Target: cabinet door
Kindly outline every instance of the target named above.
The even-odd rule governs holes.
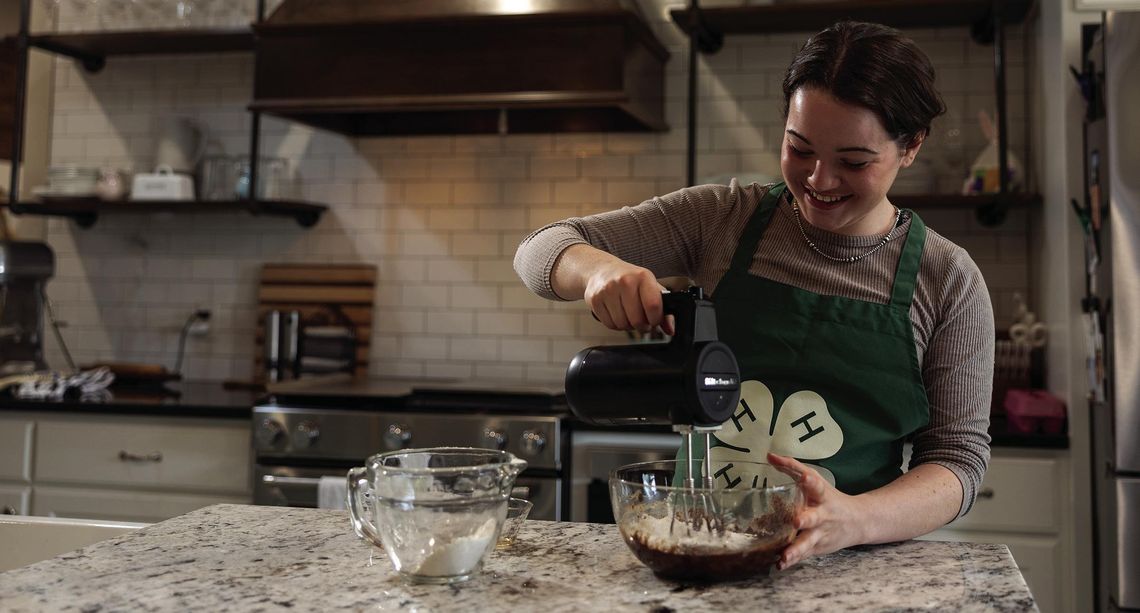
[[[248,421],[106,416],[67,416],[67,418],[42,419],[37,422],[37,440],[35,456],[35,484],[72,484],[80,486],[102,485],[196,491],[212,494],[248,495],[251,489],[251,448]]]
[[[1008,546],[1013,557],[1042,613],[1052,613],[1060,610],[1059,584],[1062,578],[1057,575],[1060,564],[1058,539],[1052,537],[1002,533],[990,533],[942,529],[920,538],[923,540],[1004,544]]]
[[[16,418],[0,418],[0,479],[30,482],[31,478],[31,454],[34,426],[34,421]]]
[[[30,487],[19,485],[10,485],[0,484],[0,513],[5,514],[27,515],[29,511],[28,505],[28,501],[31,489]]]
[[[252,500],[247,496],[221,496],[198,494],[141,492],[125,490],[103,490],[79,488],[49,487],[38,487],[34,489],[32,509],[34,515],[41,516],[151,523],[162,521],[209,505],[226,503],[249,504]]]
[[[990,530],[1003,532],[1054,533],[1058,530],[1058,502],[1055,498],[1056,485],[1062,481],[1057,459],[1041,457],[993,457],[973,507],[967,515],[951,523],[948,527],[957,530]]]

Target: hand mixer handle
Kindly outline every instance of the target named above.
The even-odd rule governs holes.
[[[662,295],[664,314],[673,315],[675,320],[675,333],[671,344],[687,347],[697,342],[714,341],[718,340],[715,310],[712,302],[704,299],[703,290],[699,287],[693,286],[684,291],[670,292]]]

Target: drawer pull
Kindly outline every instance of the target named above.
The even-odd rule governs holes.
[[[131,453],[125,450],[121,450],[118,455],[119,459],[124,462],[152,462],[156,463],[161,462],[163,458],[162,453],[157,451],[149,454],[143,455]]]
[[[977,497],[983,499],[993,499],[995,495],[994,489],[989,487],[984,487],[977,493]]]
[[[6,505],[0,510],[0,514],[7,515],[16,515],[16,509],[10,505]]]

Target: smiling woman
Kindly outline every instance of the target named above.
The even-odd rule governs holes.
[[[807,503],[794,522],[800,534],[782,553],[780,568],[808,557],[859,544],[908,539],[931,531],[969,511],[989,459],[987,430],[993,365],[994,323],[989,296],[979,270],[964,250],[925,226],[918,214],[894,206],[886,196],[900,168],[912,164],[935,116],[943,111],[931,64],[915,44],[895,30],[875,24],[843,22],[810,38],[790,65],[784,80],[786,122],[781,154],[782,183],[694,186],[616,211],[558,222],[537,230],[521,243],[514,267],[531,290],[549,299],[584,300],[600,321],[609,328],[647,330],[663,322],[659,277],[686,276],[709,291],[716,308],[718,335],[738,357],[742,379],[740,407],[719,432],[711,456],[714,461],[768,461],[796,477]],[[905,441],[914,443],[908,471],[901,466]]]

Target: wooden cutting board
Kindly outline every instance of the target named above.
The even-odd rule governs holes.
[[[265,334],[264,323],[268,313],[276,309],[284,315],[292,311],[299,311],[302,326],[336,325],[341,316],[351,322],[356,331],[357,349],[355,375],[361,377],[367,375],[368,367],[376,276],[376,266],[369,264],[265,264],[262,268],[258,294],[258,321],[254,370],[256,380],[265,381],[264,344]]]

